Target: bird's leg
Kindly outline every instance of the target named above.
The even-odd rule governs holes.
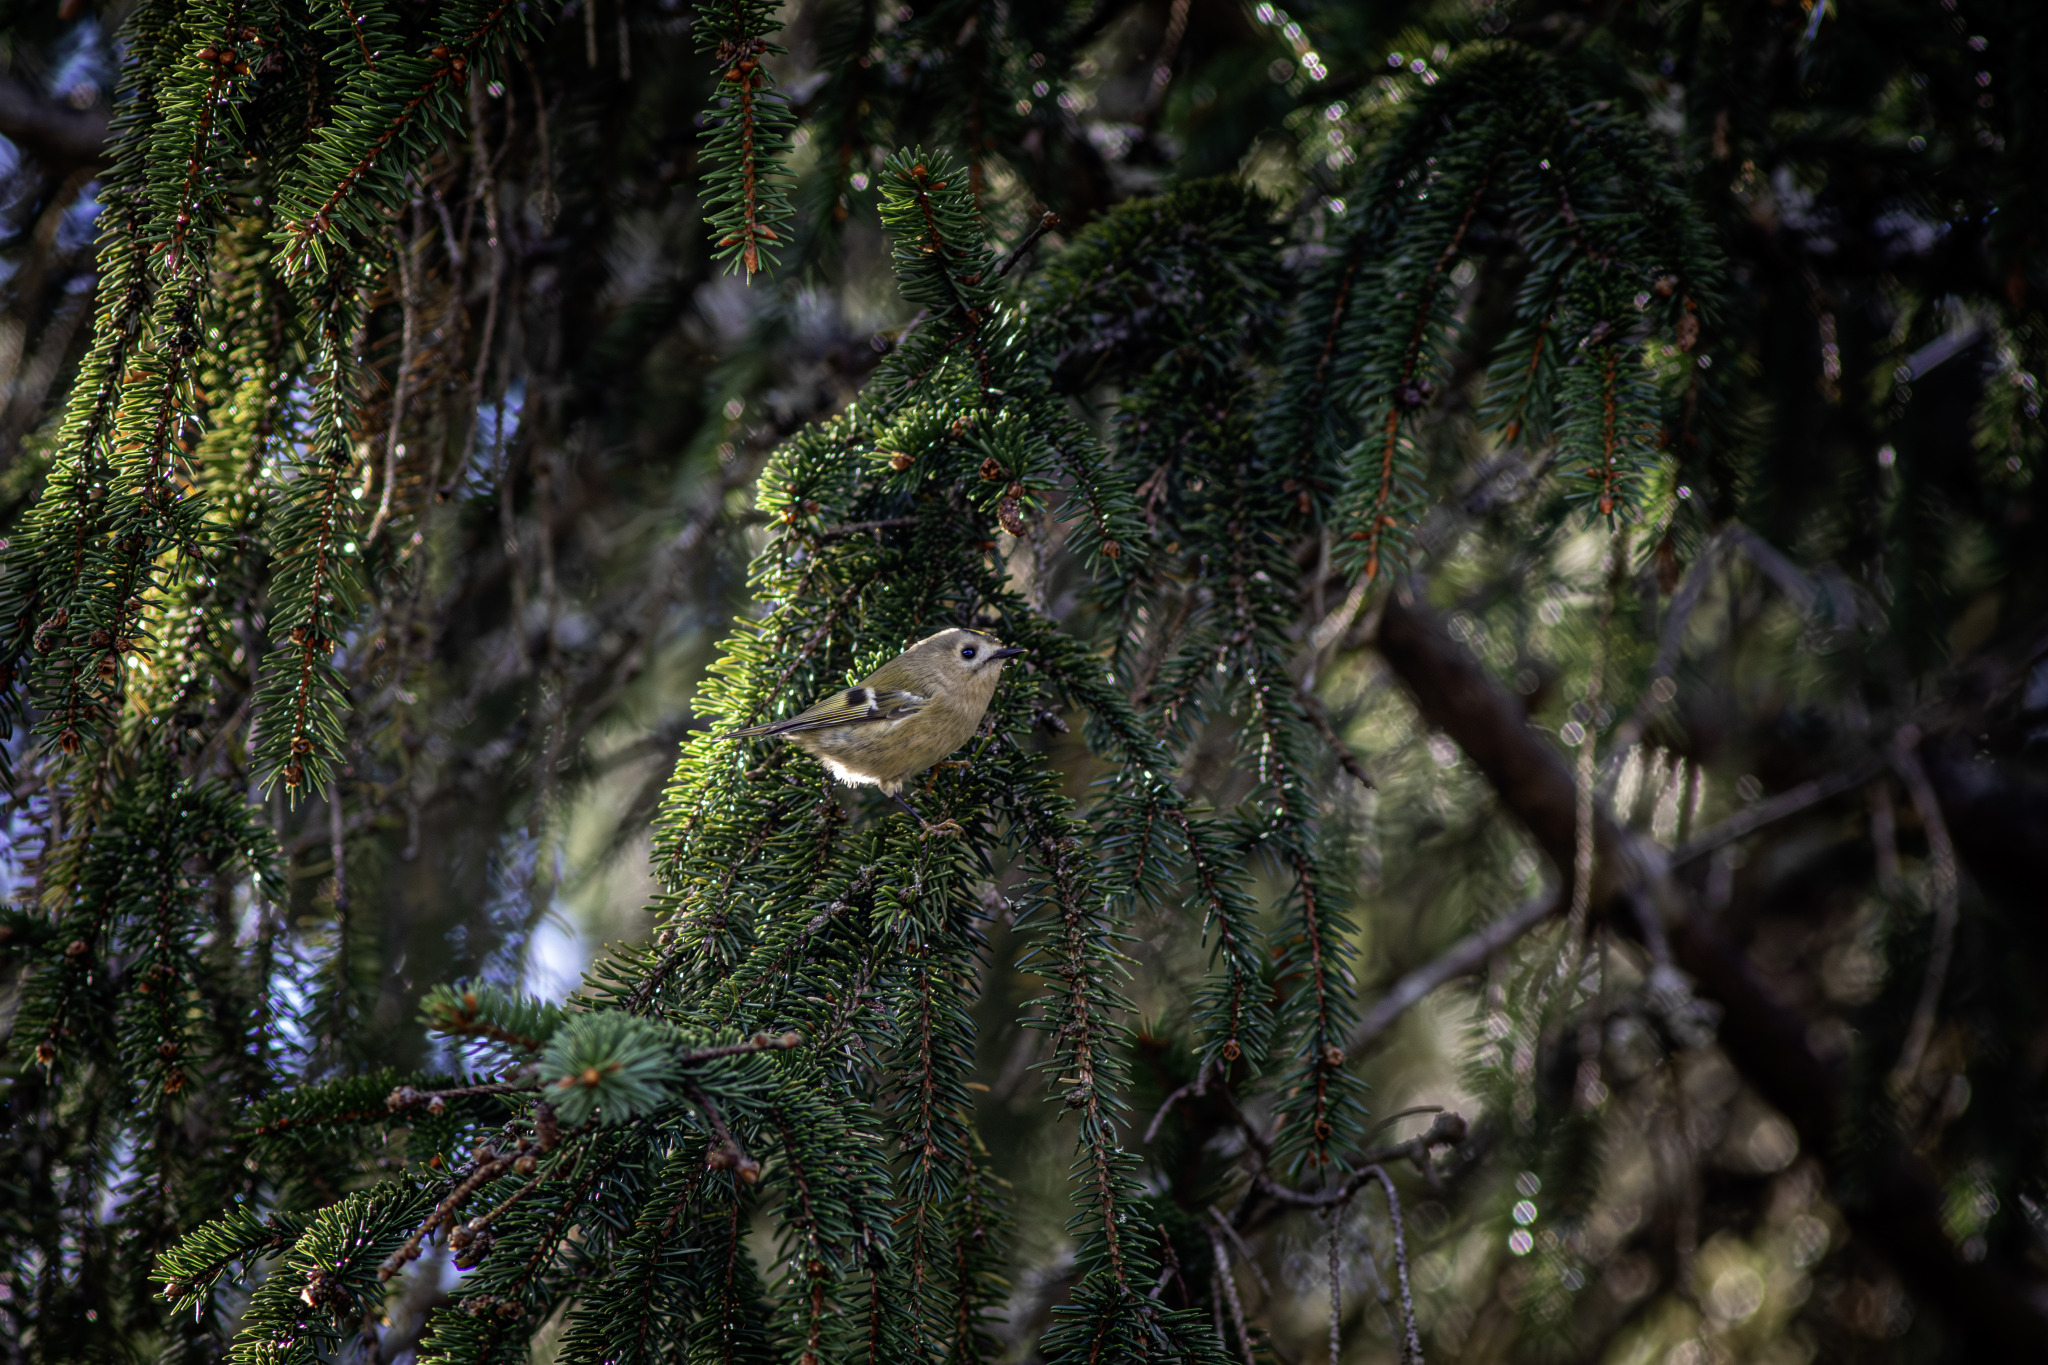
[[[963,832],[957,822],[950,820],[943,821],[935,825],[927,821],[898,793],[891,792],[889,796],[917,821],[926,835],[941,834],[959,837]]]

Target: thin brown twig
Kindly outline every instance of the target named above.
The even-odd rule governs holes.
[[[1314,727],[1330,747],[1340,767],[1368,789],[1375,789],[1376,785],[1369,772],[1344,741],[1335,728],[1322,701],[1304,686],[1297,690],[1304,712]]]
[[[418,259],[422,239],[419,224],[420,194],[416,192],[410,208],[409,229],[396,252],[401,314],[401,351],[393,382],[380,501],[364,540],[364,545],[375,544],[392,516],[405,417],[412,383],[412,372],[418,362],[418,344],[420,293],[418,276],[423,264]]]
[[[1341,1365],[1342,1288],[1340,1242],[1339,1236],[1343,1210],[1341,1205],[1331,1211],[1327,1248],[1330,1312],[1328,1334],[1328,1365]]]
[[[873,531],[903,528],[917,525],[920,518],[913,516],[904,516],[830,526],[807,534],[810,538],[816,540],[839,538]]]
[[[1493,922],[1467,935],[1444,954],[1406,974],[1384,993],[1353,1030],[1345,1051],[1356,1055],[1388,1029],[1403,1014],[1443,984],[1478,971],[1499,952],[1548,917],[1557,907],[1556,889],[1550,887]]]
[[[1959,874],[1954,846],[1941,810],[1917,751],[1922,736],[1916,725],[1908,723],[1896,733],[1890,758],[1922,823],[1927,840],[1932,883],[1933,937],[1923,984],[1898,1061],[1888,1081],[1893,1097],[1903,1100],[1916,1079],[1932,1035],[1938,1005],[1952,957],[1959,912]]]
[[[1228,1307],[1239,1344],[1239,1353],[1245,1365],[1256,1365],[1245,1321],[1245,1317],[1229,1261],[1229,1253],[1218,1233],[1211,1228],[1209,1232],[1213,1261],[1212,1274]]]
[[[751,1184],[758,1178],[759,1164],[734,1137],[726,1126],[718,1109],[705,1092],[693,1082],[686,1082],[683,1087],[685,1095],[698,1107],[712,1127],[724,1159],[719,1163],[737,1171],[742,1181]]]
[[[1699,859],[1768,825],[1797,814],[1869,780],[1883,765],[1883,759],[1871,755],[1842,771],[1806,782],[1766,801],[1761,802],[1705,831],[1672,852],[1668,862],[1673,869]]]
[[[470,1194],[511,1168],[522,1152],[516,1150],[512,1153],[498,1154],[479,1162],[472,1172],[438,1203],[416,1230],[381,1265],[378,1272],[380,1281],[388,1281],[407,1264],[419,1256],[423,1239],[451,1215]]]
[[[1001,279],[1045,233],[1058,226],[1061,220],[1058,214],[1048,210],[1041,217],[1039,221],[1024,238],[995,264],[992,272],[993,278]]]
[[[1382,1187],[1389,1205],[1390,1220],[1405,1328],[1402,1357],[1403,1365],[1423,1365],[1423,1356],[1414,1309],[1402,1213],[1398,1195],[1391,1178],[1381,1166],[1375,1164],[1365,1168],[1360,1174],[1377,1179]]]
[[[1159,1131],[1168,1113],[1182,1100],[1191,1096],[1198,1097],[1205,1094],[1210,1067],[1205,1065],[1194,1080],[1175,1089],[1165,1097],[1145,1131],[1143,1142],[1149,1145],[1157,1139]]]
[[[429,1105],[434,1101],[479,1096],[503,1095],[535,1090],[539,1084],[537,1077],[529,1076],[516,1081],[493,1083],[437,1090],[419,1090],[409,1085],[399,1086],[387,1097],[386,1108],[393,1112]]]
[[[1223,1230],[1245,1264],[1252,1272],[1263,1293],[1270,1295],[1272,1290],[1250,1249],[1233,1223],[1212,1205],[1210,1212],[1213,1221]]]
[[[1462,1115],[1444,1110],[1426,1132],[1412,1139],[1363,1153],[1349,1178],[1336,1185],[1313,1191],[1299,1191],[1262,1176],[1255,1181],[1258,1191],[1276,1203],[1298,1208],[1319,1209],[1347,1202],[1388,1161],[1407,1160],[1415,1164],[1434,1185],[1434,1172],[1429,1163],[1429,1153],[1437,1147],[1453,1147],[1464,1141],[1469,1132],[1469,1126]]]

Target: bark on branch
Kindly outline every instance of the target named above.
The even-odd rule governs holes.
[[[76,167],[104,165],[108,115],[104,105],[82,110],[49,98],[18,78],[0,72],[0,134],[26,151],[56,177]]]
[[[1752,1085],[1793,1123],[1806,1150],[1829,1162],[1840,1149],[1844,1077],[1809,1048],[1805,1020],[1768,994],[1750,971],[1743,951],[1694,908],[1689,894],[1635,856],[1629,836],[1603,817],[1597,830],[1591,909],[1625,932],[1639,932],[1633,916],[1622,912],[1624,899],[1651,878],[1650,894],[1664,914],[1673,958],[1724,1011],[1719,1045]],[[1519,703],[1452,639],[1432,613],[1395,595],[1385,607],[1377,638],[1379,650],[1426,720],[1461,746],[1566,880],[1574,862],[1575,784],[1564,759],[1527,724]],[[1892,1265],[1920,1301],[1940,1311],[1954,1330],[2007,1359],[2048,1359],[2048,1317],[2038,1305],[2038,1287],[1997,1262],[1967,1264],[1945,1230],[1940,1193],[1926,1166],[1892,1139],[1859,1163],[1861,1193],[1844,1209],[1858,1238]]]

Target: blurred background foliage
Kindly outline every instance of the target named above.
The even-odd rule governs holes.
[[[1694,1012],[1660,1010],[1636,928],[1594,909],[1600,991],[1567,1031],[1514,1041],[1561,948],[1556,918],[1433,991],[1348,1059],[1391,1143],[1453,1111],[1470,1135],[1405,1169],[1407,1262],[1425,1354],[1460,1360],[1608,1360],[1620,1365],[1963,1359],[1983,1322],[1954,1278],[1853,1233],[1845,1206],[1884,1202],[1881,1130],[1930,1171],[1955,1259],[2035,1287],[2047,1271],[2040,906],[2048,828],[2042,437],[2043,106],[2048,14],[2021,0],[1295,3],[791,3],[768,64],[795,117],[788,164],[796,234],[754,280],[730,274],[703,226],[703,113],[718,77],[676,0],[573,0],[465,97],[460,132],[426,154],[386,222],[361,336],[372,380],[357,422],[387,533],[364,550],[371,591],[339,654],[346,744],[334,794],[293,801],[261,771],[246,730],[267,564],[228,559],[247,621],[190,723],[208,741],[193,771],[241,794],[279,839],[275,909],[223,903],[222,934],[260,933],[282,966],[243,1003],[281,1014],[280,1065],[310,1076],[438,1062],[414,1021],[426,989],[462,977],[560,999],[603,944],[650,935],[650,822],[695,717],[689,701],[730,621],[753,610],[745,567],[767,536],[753,482],[778,442],[846,405],[911,323],[876,215],[882,159],[901,146],[947,146],[966,159],[998,248],[1058,215],[1021,269],[1027,280],[1111,209],[1210,176],[1234,177],[1271,201],[1285,292],[1327,261],[1364,168],[1442,71],[1480,43],[1516,44],[1601,86],[1601,111],[1654,134],[1729,274],[1717,308],[1668,361],[1705,370],[1650,472],[1652,509],[1619,565],[1530,443],[1503,440],[1481,420],[1483,364],[1527,264],[1505,229],[1484,237],[1460,272],[1455,356],[1415,437],[1429,493],[1398,588],[1567,751],[1592,727],[1605,806],[1651,846],[1691,852],[1673,871],[1846,1088],[1833,1146],[1819,1151]],[[1351,882],[1359,1011],[1473,931],[1570,879],[1491,770],[1380,647],[1380,588],[1341,620],[1305,684],[1331,742],[1319,761],[1325,857]],[[0,68],[0,534],[29,515],[58,447],[59,409],[90,341],[101,179],[127,5],[10,4]],[[1016,1216],[1004,1358],[1025,1361],[1070,1278],[1065,1137],[1032,1069],[1047,1040],[1018,1021],[1036,991],[993,891],[975,1044],[981,1128]],[[1344,1360],[1399,1359],[1401,1290],[1389,1222],[1356,1204],[1342,1223],[1282,1209],[1246,1239],[1235,1284],[1264,1361],[1324,1359],[1332,1276],[1342,1284]],[[135,1358],[104,1328],[94,1223],[120,1204],[117,1156],[94,1176],[39,1166],[29,1143],[3,1173],[21,1246],[55,1235],[81,1262],[17,1261],[0,1287],[11,1359]],[[1209,952],[1181,916],[1138,921],[1132,1135],[1158,1188],[1218,1182],[1244,1141],[1217,1115],[1145,1126],[1194,1070],[1186,1019]],[[0,833],[10,1019],[64,821],[62,768],[17,724]],[[1114,614],[1054,536],[1024,549],[1034,601],[1084,634]],[[1330,534],[1307,528],[1289,551],[1303,645],[1359,581],[1333,567]],[[1184,789],[1226,809],[1252,784],[1221,714],[1189,749]],[[44,1102],[29,1042],[9,1039],[10,1123]],[[1065,389],[1106,430],[1121,393],[1084,367]],[[1075,735],[1045,741],[1077,797],[1098,772]],[[393,1309],[383,1359],[410,1351],[422,1303]],[[195,420],[179,440],[196,462],[230,457]],[[1940,1010],[1924,1025],[1928,957],[1941,959]]]

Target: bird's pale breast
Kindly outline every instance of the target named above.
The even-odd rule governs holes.
[[[803,733],[790,738],[826,763],[840,780],[852,785],[873,784],[894,795],[904,782],[950,754],[972,737],[980,717],[936,701],[904,720],[863,723]],[[906,744],[899,727],[911,726],[912,743]]]

